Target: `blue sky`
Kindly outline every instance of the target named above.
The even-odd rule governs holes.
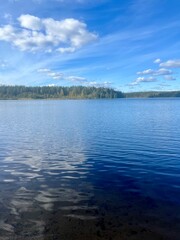
[[[52,85],[59,85],[68,86],[75,85],[112,87],[125,92],[133,91],[156,90],[180,90],[180,0],[174,0],[74,0],[9,0],[5,1],[1,0],[0,9],[1,14],[0,19],[0,84],[36,86]]]

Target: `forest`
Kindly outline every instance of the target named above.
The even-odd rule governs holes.
[[[113,90],[114,89],[100,87],[98,88],[94,87],[72,86],[72,87],[50,86],[37,87],[15,86],[5,86],[1,85],[0,88],[0,99],[53,99],[95,99],[108,98],[112,99],[113,98],[121,98],[125,96],[122,92]]]
[[[155,98],[166,97],[164,98],[173,97],[180,97],[180,91],[147,91],[143,92],[134,92],[126,93],[125,92],[124,97],[129,98]]]
[[[180,91],[152,91],[138,92],[134,92],[124,93],[120,91],[117,91],[111,88],[95,87],[73,86],[70,87],[56,86],[28,87],[26,86],[12,86],[0,85],[0,100],[13,99],[13,100],[20,99],[103,99],[108,98],[106,99],[123,98],[155,98],[166,97],[164,98],[173,97],[180,97]]]

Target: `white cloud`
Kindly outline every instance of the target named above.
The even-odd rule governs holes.
[[[62,79],[63,81],[63,74],[61,73],[49,72],[47,75],[50,77],[54,78],[52,79],[58,80]]]
[[[140,71],[135,74],[140,75],[142,75],[132,82],[128,84],[128,86],[133,87],[137,86],[138,85],[143,82],[153,82],[157,81],[157,79],[156,77],[160,76],[164,78],[166,80],[176,80],[176,78],[171,75],[173,74],[172,70],[168,69],[169,68],[176,68],[180,67],[180,61],[179,59],[175,60],[169,60],[166,62],[161,62],[161,59],[160,58],[156,59],[155,58],[154,63],[155,63],[159,64],[160,68],[157,70],[149,69],[143,70],[145,71]],[[149,77],[144,77],[144,75],[152,75]]]
[[[69,76],[64,79],[74,82],[82,83],[86,83],[87,81],[87,79],[83,77],[75,76]]]
[[[167,75],[172,74],[172,71],[168,69],[162,68],[161,68],[157,70],[148,69],[141,72],[137,72],[138,75],[149,75],[150,74],[156,76]]]
[[[48,68],[42,68],[37,70],[37,72],[38,72],[45,75],[50,78],[56,80],[61,80],[73,83],[74,84],[76,84],[86,86],[103,87],[111,87],[112,83],[113,82],[106,82],[108,81],[102,82],[92,81],[88,81],[88,79],[84,77],[71,75],[69,76],[59,72],[55,72],[51,70]]]
[[[38,69],[37,72],[44,74],[48,77],[55,80],[61,80],[68,81],[76,83],[84,84],[84,83],[88,82],[86,78],[77,76],[66,76],[62,73],[58,72],[55,72],[47,68],[40,68],[42,69]]]
[[[50,52],[54,50],[63,53],[73,52],[78,49],[91,42],[97,39],[97,34],[87,31],[87,25],[83,22],[80,21],[73,18],[66,19],[59,21],[55,20],[51,18],[42,19],[31,15],[21,15],[18,19],[20,26],[16,28],[10,25],[11,24],[0,27],[0,40],[8,42],[17,47],[23,51],[31,51],[33,52],[43,50],[46,52]]]
[[[157,80],[155,77],[138,77],[136,80],[136,82],[140,83],[141,82],[153,82]]]
[[[133,82],[132,82],[126,85],[132,87],[139,85],[139,82],[135,81]]]
[[[154,70],[150,69],[146,69],[148,70],[145,70],[141,72],[137,72],[137,75],[147,75],[145,74],[149,75],[147,74],[153,74],[154,72]]]
[[[175,68],[180,68],[180,59],[175,59],[177,60],[169,60],[165,62],[160,63],[160,67]]]
[[[54,72],[47,68],[40,68],[42,69],[38,69],[37,72],[44,74],[49,77],[55,80],[64,80],[64,74],[59,72]]]
[[[40,18],[30,15],[26,14],[28,15],[21,15],[18,19],[18,20],[20,23],[21,27],[26,28],[32,30],[41,30],[42,28],[42,22]]]
[[[71,53],[75,51],[77,49],[74,47],[68,47],[66,48],[58,48],[57,51],[59,51],[61,53]]]
[[[157,58],[159,59],[154,60],[154,64],[155,63],[159,64],[161,61],[161,59]]]
[[[160,68],[159,70],[155,71],[153,75],[158,76],[163,75],[167,75],[172,74],[172,71],[164,68]]]
[[[154,82],[158,80],[154,77],[138,77],[136,80],[129,84],[127,85],[132,86],[134,86],[138,85],[143,82],[146,83],[150,82]]]
[[[102,82],[90,81],[92,82],[89,82],[85,85],[89,86],[94,87],[102,87],[107,88],[111,87],[112,83],[113,82],[106,82],[108,81]]]
[[[5,41],[11,41],[11,38],[12,40],[14,36],[15,38],[14,28],[10,25],[5,25],[4,27],[0,27],[0,40]]]

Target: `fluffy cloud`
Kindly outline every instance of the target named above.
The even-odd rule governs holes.
[[[106,82],[108,81],[103,82],[99,83],[101,82],[91,81],[93,82],[88,82],[87,86],[99,87],[103,87],[108,88],[112,86],[112,82]]]
[[[150,68],[143,71],[140,71],[135,74],[140,75],[142,75],[135,80],[129,84],[127,85],[134,88],[137,84],[138,85],[143,82],[153,82],[157,81],[157,77],[162,77],[166,80],[176,80],[176,78],[171,75],[173,74],[172,70],[168,69],[169,68],[180,68],[180,60],[169,60],[166,62],[162,62],[160,58],[156,59],[155,58],[154,63],[155,63],[159,64],[160,68],[157,70],[150,69]],[[146,77],[146,75],[151,75],[150,77]]]
[[[138,77],[136,80],[129,84],[129,86],[134,86],[138,85],[143,82],[147,83],[148,82],[154,82],[158,80],[154,77]]]
[[[40,69],[36,70],[40,73],[42,73],[51,78],[55,80],[64,80],[64,76],[63,73],[56,72],[50,71],[52,70],[45,68]]]
[[[175,68],[180,68],[180,59],[176,59],[178,60],[169,60],[165,62],[160,63],[160,67]]]
[[[63,80],[73,82],[80,83],[82,84],[87,82],[87,79],[83,77],[75,76],[67,76],[64,74],[59,72],[55,72],[47,68],[40,68],[42,69],[38,69],[37,72],[41,73],[52,79],[57,80]]]
[[[159,59],[154,60],[154,64],[155,63],[159,64],[161,61],[161,59],[157,58]]]
[[[156,76],[167,75],[172,74],[172,71],[168,69],[162,68],[161,68],[157,70],[148,69],[141,72],[137,72],[138,75],[146,75],[150,74]]]
[[[47,68],[42,68],[37,70],[37,72],[38,72],[45,75],[50,78],[56,80],[62,80],[76,84],[85,86],[104,87],[111,87],[112,83],[113,82],[106,82],[108,81],[103,82],[89,81],[85,78],[84,77],[69,75],[71,76],[68,76],[64,74],[59,72],[55,72]]]
[[[77,49],[74,47],[68,47],[66,48],[58,48],[57,51],[59,51],[61,53],[71,53],[75,51]]]
[[[26,28],[32,30],[41,30],[43,26],[42,23],[41,19],[40,19],[37,17],[30,15],[26,14],[28,15],[21,15],[18,19],[18,20],[20,23],[21,27]]]
[[[157,80],[155,77],[138,77],[136,80],[136,82],[140,83],[141,82],[153,82]]]
[[[173,73],[171,72],[173,71],[163,68],[158,69],[160,70],[154,71],[153,75],[157,76],[164,75],[168,75]]]
[[[137,72],[137,75],[147,75],[145,74],[149,75],[147,74],[153,74],[154,72],[155,71],[151,69],[147,69],[147,70]]]
[[[69,76],[64,79],[68,80],[72,82],[83,83],[84,83],[88,82],[86,78],[77,76]]]
[[[58,51],[62,53],[73,52],[85,45],[97,39],[97,35],[88,31],[85,23],[80,21],[73,18],[66,19],[59,21],[55,20],[51,18],[43,19],[30,15],[21,15],[18,20],[20,27],[17,28],[10,25],[5,25],[0,28],[0,40],[3,41],[10,42],[14,46],[18,47],[21,51],[31,51],[33,52],[41,50],[45,50],[46,52],[50,52],[54,50]]]

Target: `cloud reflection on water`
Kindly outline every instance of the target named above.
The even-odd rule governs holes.
[[[8,156],[1,160],[3,175],[1,182],[5,184],[0,197],[3,207],[4,215],[1,216],[0,228],[0,232],[6,236],[13,236],[27,234],[43,235],[46,217],[48,213],[54,210],[54,203],[58,207],[57,211],[62,211],[62,214],[67,217],[84,218],[82,213],[78,216],[78,210],[88,208],[85,204],[88,200],[93,195],[92,190],[92,186],[86,182],[86,177],[88,173],[88,166],[86,166],[86,158],[83,152],[83,149],[73,149],[73,146],[69,146],[65,149],[57,149],[55,154],[51,154],[40,146],[42,151],[31,150],[24,148],[22,153],[18,148],[11,151]],[[6,191],[6,202],[4,199],[4,191]],[[85,189],[89,188],[90,190],[88,194]],[[4,190],[8,184],[9,190]],[[76,211],[77,214],[71,214],[72,211]]]

